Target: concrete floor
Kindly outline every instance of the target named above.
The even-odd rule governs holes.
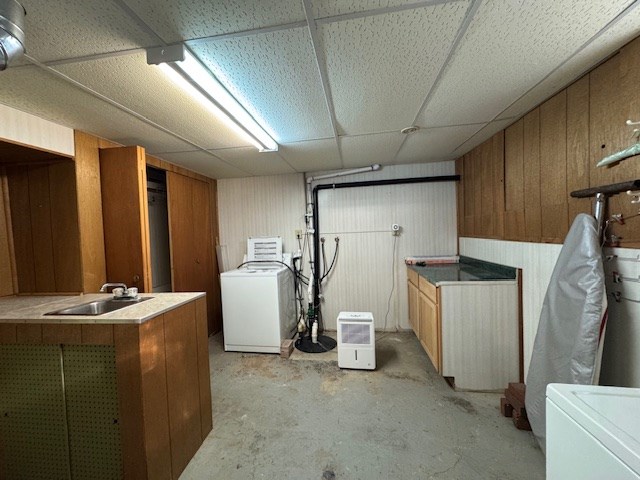
[[[377,371],[346,371],[338,369],[334,354],[295,354],[287,361],[276,355],[223,352],[221,334],[209,339],[213,397],[213,430],[185,470],[180,479],[316,479],[320,480],[341,479],[544,479],[545,459],[530,432],[516,431],[510,420],[499,415],[499,394],[456,392],[436,373],[413,333],[380,334],[376,346]]]

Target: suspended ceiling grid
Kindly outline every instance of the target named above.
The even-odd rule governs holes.
[[[385,165],[450,160],[459,157],[568,84],[640,33],[640,0],[538,0],[534,1],[514,0],[224,0],[22,0],[26,10],[27,57],[0,74],[0,103],[124,144],[139,144],[151,154],[215,178],[279,174],[350,168],[378,163]],[[185,42],[281,146],[278,152],[260,153],[175,86],[155,67],[146,65],[145,48]],[[406,137],[399,130],[413,124],[421,129]]]

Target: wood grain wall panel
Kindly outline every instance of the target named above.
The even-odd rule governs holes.
[[[465,210],[465,216],[464,220],[465,226],[465,231],[467,236],[474,236],[475,232],[475,209],[474,205],[475,195],[474,190],[475,186],[473,179],[475,176],[475,166],[472,160],[472,156],[470,153],[463,156],[463,165],[465,176],[462,180],[463,181],[465,196],[464,200]]]
[[[81,325],[77,324],[42,324],[42,341],[46,344],[67,344],[78,345],[82,344]]]
[[[78,220],[81,243],[81,255],[83,282],[83,291],[86,293],[98,291],[102,284],[106,283],[106,270],[100,174],[99,149],[117,145],[108,144],[100,138],[75,130],[75,152],[77,198]]]
[[[167,390],[167,370],[166,343],[164,324],[164,316],[160,316],[140,326],[140,359],[141,387],[143,392],[144,426],[145,444],[144,451],[146,455],[149,479],[177,479],[177,476],[171,476],[172,468],[171,450],[170,445],[169,412]]]
[[[121,431],[121,438],[123,458],[123,478],[142,479],[147,478],[147,463],[145,433],[145,423],[139,420],[144,417],[142,378],[142,370],[140,350],[140,330],[138,325],[114,325],[114,343],[115,347],[118,397]],[[153,354],[156,350],[152,348],[147,354]],[[162,317],[158,318],[162,324]],[[166,458],[171,458],[167,453]],[[159,336],[158,341],[163,340]]]
[[[171,442],[171,456],[173,477],[177,479],[201,444],[201,431],[200,400],[198,382],[198,363],[195,315],[195,303],[192,302],[164,314],[164,321],[166,356],[168,413]]]
[[[497,238],[503,238],[505,227],[505,175],[504,152],[505,142],[504,131],[500,131],[492,137],[493,181],[492,181],[494,204],[494,209],[493,213],[494,219],[494,225],[493,236]]]
[[[75,173],[75,164],[71,161],[52,163],[48,169],[50,183],[49,187],[51,204],[51,217],[53,256],[56,291],[61,292],[83,292],[80,237],[78,221],[77,196]]]
[[[211,222],[212,273],[211,283],[212,287],[210,294],[211,300],[207,300],[209,307],[209,321],[213,332],[218,332],[222,330],[222,313],[221,296],[220,279],[219,275],[220,271],[216,253],[216,247],[219,243],[220,234],[219,223],[217,189],[217,181],[209,179],[209,194]]]
[[[524,117],[523,130],[523,162],[526,166],[524,180],[525,214],[525,232],[526,240],[535,242],[540,241],[542,230],[541,222],[540,183],[541,179],[540,172],[540,110],[537,108]]]
[[[15,258],[13,252],[13,247],[10,208],[8,186],[6,173],[4,168],[0,168],[0,296],[5,296],[15,294],[14,274],[15,264]]]
[[[458,236],[465,236],[464,219],[465,214],[464,195],[464,183],[465,179],[464,174],[464,158],[460,158],[455,161],[455,173],[460,176],[461,180],[456,183],[456,201],[457,223]]]
[[[18,292],[36,292],[36,281],[31,222],[31,210],[29,192],[29,184],[28,173],[25,169],[13,167],[7,167],[8,182],[11,207],[11,225],[13,233],[15,257],[18,285]]]
[[[54,259],[51,214],[51,202],[49,186],[48,166],[28,167],[28,174],[30,205],[30,213],[35,275],[35,292],[56,292]]]
[[[18,324],[16,330],[16,339],[18,343],[31,344],[36,344],[47,343],[43,341],[43,332],[42,325],[38,324]]]
[[[101,345],[113,345],[114,343],[113,325],[103,324],[83,324],[81,327],[81,340],[82,344]]]
[[[196,268],[197,254],[194,250],[196,241],[195,234],[199,225],[194,225],[193,202],[193,191],[190,179],[179,174],[167,172],[168,209],[171,256],[171,274],[173,291],[189,291],[197,273]]]
[[[471,161],[475,168],[474,172],[475,174],[471,180],[474,185],[474,236],[481,236],[484,230],[482,222],[483,212],[483,208],[482,204],[483,194],[482,190],[484,166],[482,162],[484,154],[483,144],[478,148],[474,149],[471,153]]]
[[[573,191],[588,188],[590,184],[589,165],[589,74],[567,88],[567,168],[567,193],[569,194]],[[578,199],[568,196],[568,223],[571,224],[578,213],[592,213],[591,199]]]
[[[206,299],[200,298],[195,301],[195,306],[197,345],[199,392],[201,419],[201,438],[203,441],[212,429],[212,403],[209,358],[208,327],[207,316],[207,304]]]
[[[493,237],[494,233],[494,220],[495,218],[493,188],[493,161],[492,138],[482,143],[479,150],[480,154],[476,161],[478,161],[481,172],[481,183],[480,187],[481,191],[481,201],[480,203],[481,209],[479,213],[476,209],[476,222],[479,218],[480,222],[478,231],[482,237]]]
[[[196,260],[195,264],[196,272],[196,279],[198,280],[197,291],[202,291],[206,292],[208,332],[211,334],[215,332],[213,313],[214,308],[213,283],[214,276],[213,271],[213,253],[211,240],[212,235],[209,193],[209,184],[196,179],[191,179],[192,191],[193,227],[195,230],[194,235]]]
[[[16,330],[17,324],[0,324],[0,344],[5,344],[16,343]]]
[[[525,208],[524,185],[524,172],[523,127],[524,121],[521,119],[505,130],[505,156],[504,160],[505,166],[505,231],[504,238],[517,240],[525,238],[525,229],[524,214]]]
[[[637,158],[628,159],[610,167],[599,168],[595,166],[598,161],[606,156],[627,148],[634,142],[632,135],[632,127],[626,126],[626,120],[639,121],[640,103],[637,93],[637,86],[640,81],[640,63],[637,58],[640,53],[640,41],[637,39],[624,47],[619,54],[613,57],[590,74],[590,102],[591,186],[620,182],[640,178],[640,169]],[[621,245],[637,245],[640,241],[640,226],[612,224],[607,233],[622,237]],[[617,195],[609,198],[609,213],[622,213],[626,218],[637,213],[637,206],[630,204],[628,197],[624,195]]]
[[[567,120],[566,113],[566,90],[563,90],[540,106],[540,199],[542,219],[541,240],[548,243],[561,243],[568,231],[568,207],[566,143],[567,136],[566,129]]]

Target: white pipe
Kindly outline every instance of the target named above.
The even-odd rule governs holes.
[[[332,173],[324,174],[323,175],[307,177],[306,180],[307,184],[309,185],[314,181],[330,178],[338,177],[343,176],[366,172],[379,170],[382,166],[379,164],[374,164],[369,166],[347,170],[344,170]],[[308,194],[308,202],[310,199],[310,194]]]

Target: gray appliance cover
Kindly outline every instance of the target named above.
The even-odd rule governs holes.
[[[549,383],[592,384],[595,376],[601,327],[606,316],[606,295],[602,257],[595,218],[586,214],[578,214],[566,238],[549,283],[539,321],[526,383],[525,403],[528,417],[533,431],[543,451],[545,451],[546,428],[545,401],[546,388]]]

